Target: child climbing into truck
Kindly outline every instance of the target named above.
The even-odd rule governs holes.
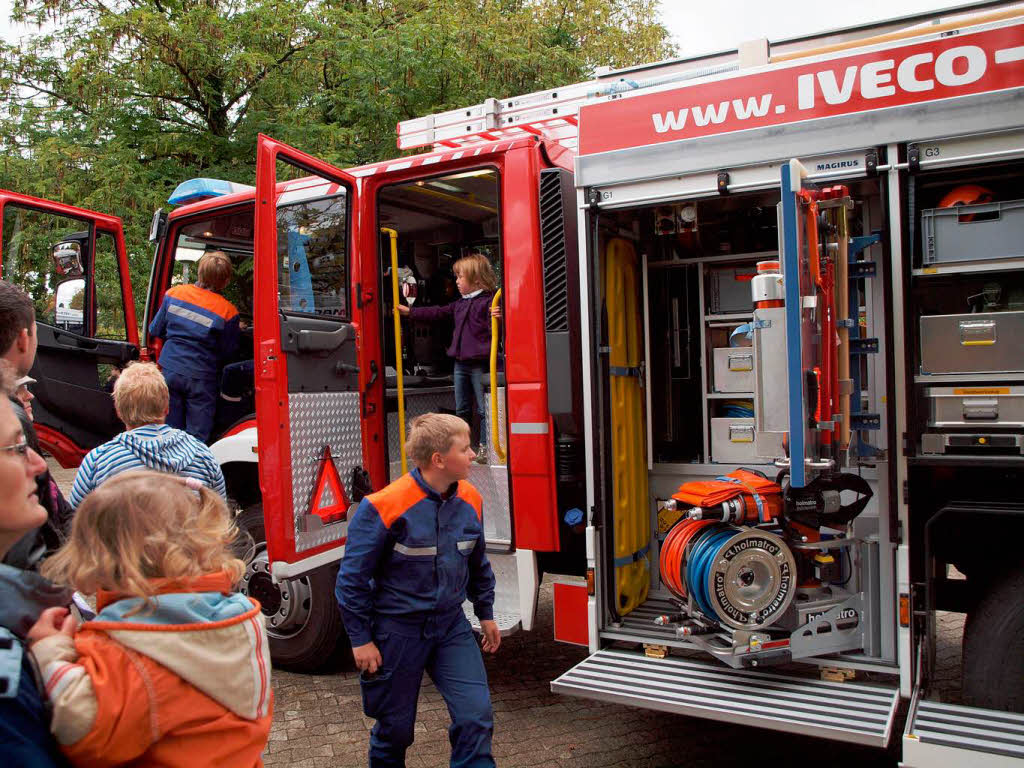
[[[471,426],[471,445],[478,446],[476,462],[483,464],[487,463],[486,441],[483,434],[485,430],[484,399],[482,377],[491,347],[491,316],[501,318],[500,307],[490,308],[497,286],[497,279],[490,262],[484,254],[475,252],[457,260],[453,266],[460,298],[446,305],[434,307],[410,307],[399,304],[399,312],[415,320],[434,321],[444,318],[452,318],[454,325],[453,337],[446,351],[454,360],[454,387],[456,414]],[[479,420],[473,419],[474,408]]]

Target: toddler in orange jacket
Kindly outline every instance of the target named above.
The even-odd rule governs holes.
[[[245,766],[260,766],[271,723],[270,661],[263,617],[258,604],[233,590],[245,567],[228,549],[235,533],[222,498],[205,487],[191,491],[180,478],[160,473],[132,471],[111,478],[90,494],[77,510],[69,542],[42,566],[48,578],[86,593],[96,593],[96,618],[78,625],[63,607],[46,610],[30,632],[31,650],[38,663],[53,710],[52,731],[65,755],[75,765]]]

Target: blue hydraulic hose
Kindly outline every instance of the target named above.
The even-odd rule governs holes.
[[[686,576],[687,585],[694,597],[701,611],[710,618],[718,620],[718,616],[711,606],[710,594],[708,590],[708,577],[713,560],[716,554],[723,545],[738,532],[734,527],[726,530],[713,530],[709,533],[704,534],[693,546],[687,563]]]

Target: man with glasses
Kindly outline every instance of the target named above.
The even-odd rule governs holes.
[[[20,288],[4,280],[0,280],[0,364],[4,364],[15,379],[26,377],[35,360],[37,341],[34,306],[30,297]],[[63,543],[73,513],[47,469],[36,477],[39,502],[47,512],[47,522],[15,543],[3,558],[3,563],[24,569],[35,569],[41,561]],[[29,446],[36,453],[40,452],[38,439],[31,420],[13,392],[6,392],[24,433]]]

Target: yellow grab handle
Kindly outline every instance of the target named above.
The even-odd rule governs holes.
[[[505,462],[506,455],[500,444],[498,425],[497,363],[498,337],[498,319],[492,315],[491,320],[490,374],[490,408],[491,438],[494,450],[499,462]],[[492,311],[498,304],[502,292],[499,288],[490,303]]]
[[[397,380],[398,422],[399,420],[401,468],[404,475],[407,471],[405,410],[404,405],[404,385],[402,359],[402,344],[399,305],[400,299],[397,248],[397,232],[392,229],[382,227],[380,231],[390,237],[390,253],[392,280],[393,314],[395,346],[395,364]]]

